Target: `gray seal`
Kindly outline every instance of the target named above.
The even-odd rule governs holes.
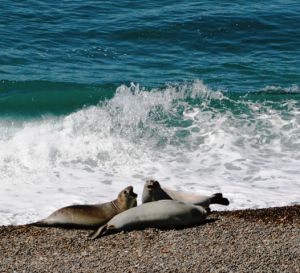
[[[198,195],[187,193],[188,192],[177,191],[165,188],[162,188],[159,182],[155,180],[149,180],[145,182],[143,190],[142,199],[142,203],[151,202],[161,200],[175,200],[187,203],[196,205],[200,205],[207,208],[212,204],[229,205],[229,200],[223,197],[222,193],[216,193],[210,196],[202,195]]]
[[[128,186],[123,190],[119,193],[117,199],[110,202],[100,204],[86,205],[73,205],[61,208],[54,212],[49,216],[46,219],[30,224],[32,226],[55,227],[59,227],[72,228],[76,227],[81,228],[97,228],[108,222],[112,218],[116,215],[126,210],[136,206],[137,204],[136,197],[137,199],[137,194],[133,192],[133,186]]]
[[[89,236],[93,239],[105,235],[122,231],[122,230],[126,231],[138,229],[150,228],[166,228],[170,229],[175,228],[182,228],[197,225],[201,223],[206,219],[207,211],[202,207],[188,204],[172,200],[163,200],[159,201],[146,203],[123,212],[114,217],[106,224],[101,227]]]

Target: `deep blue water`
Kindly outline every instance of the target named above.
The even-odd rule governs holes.
[[[154,1],[0,1],[0,112],[23,108],[54,112],[64,109],[72,110],[87,104],[95,104],[105,97],[112,97],[117,86],[134,82],[150,90],[154,87],[162,88],[168,84],[179,84],[201,80],[212,89],[228,92],[256,92],[274,86],[279,90],[295,90],[299,86],[300,74],[300,3],[296,1],[219,1],[166,1],[162,4]],[[58,102],[56,107],[47,107],[38,99],[44,95],[47,102],[50,97]],[[65,97],[66,102],[61,104],[57,92]],[[37,95],[37,101],[32,102]]]

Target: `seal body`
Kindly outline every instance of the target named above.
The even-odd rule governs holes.
[[[197,205],[200,205],[205,207],[209,207],[209,205],[214,204],[229,205],[229,201],[228,199],[223,197],[222,193],[216,193],[212,195],[209,196],[205,195],[201,195],[191,194],[187,192],[171,190],[172,189],[163,188],[164,191],[174,200],[180,201]]]
[[[69,227],[90,228],[97,228],[108,222],[112,218],[119,213],[124,211],[137,205],[136,196],[138,195],[133,192],[133,187],[129,186],[120,192],[117,199],[107,203],[90,205],[74,205],[61,208],[54,212],[45,219],[31,224],[29,225],[38,226],[42,226],[46,227],[53,226]]]
[[[223,197],[222,193],[217,193],[210,196],[204,195],[198,195],[187,193],[188,192],[177,191],[165,188],[162,188],[159,182],[154,180],[150,180],[145,183],[142,196],[142,202],[144,203],[161,200],[165,200],[167,199],[171,200],[175,200],[191,204],[204,206],[207,209],[209,205],[214,204],[229,205],[229,200]]]
[[[162,200],[160,201],[146,203],[123,212],[114,217],[106,224],[101,227],[94,233],[90,236],[94,239],[98,237],[107,234],[118,232],[122,230],[127,230],[142,229],[150,227],[155,228],[181,228],[199,224],[204,221],[207,215],[207,211],[202,207],[188,204],[172,200]]]

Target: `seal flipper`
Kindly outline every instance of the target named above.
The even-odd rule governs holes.
[[[105,232],[107,232],[108,225],[106,224],[102,226],[95,231],[90,234],[89,237],[92,239],[96,239],[98,236],[102,236]]]
[[[27,226],[31,226],[44,227],[52,227],[53,225],[46,222],[42,220],[40,221],[39,221],[27,224]]]
[[[228,199],[223,197],[222,193],[216,193],[212,195],[211,200],[211,204],[219,204],[228,206],[230,202],[229,201]]]

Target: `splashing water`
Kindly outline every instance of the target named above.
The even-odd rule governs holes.
[[[86,203],[103,202],[115,198],[120,190],[128,185],[133,185],[137,193],[141,194],[144,181],[149,178],[157,178],[164,186],[207,194],[222,192],[231,202],[230,208],[263,207],[292,204],[298,202],[300,197],[299,190],[300,136],[300,111],[298,100],[291,95],[282,99],[265,97],[268,92],[244,95],[213,91],[200,81],[196,81],[191,84],[171,85],[164,88],[147,90],[136,84],[118,86],[112,99],[102,100],[95,106],[88,106],[64,116],[45,116],[32,119],[20,119],[12,122],[7,119],[1,119],[0,150],[0,178],[1,182],[0,211],[1,224],[18,224],[40,219],[57,208],[74,203]]]

